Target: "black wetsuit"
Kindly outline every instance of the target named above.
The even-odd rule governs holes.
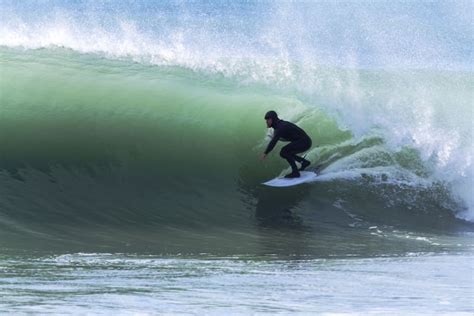
[[[291,167],[293,172],[298,172],[295,161],[301,162],[305,159],[296,155],[297,154],[306,151],[311,147],[312,143],[311,138],[307,135],[305,131],[293,123],[282,120],[275,120],[271,126],[274,130],[274,134],[272,139],[265,150],[265,154],[267,154],[273,150],[278,140],[287,141],[291,143],[281,148],[280,155],[281,157],[287,160]]]

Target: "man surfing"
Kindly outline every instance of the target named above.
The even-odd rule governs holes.
[[[268,128],[274,128],[274,135],[261,157],[262,160],[273,150],[278,140],[290,142],[290,144],[285,145],[280,152],[280,156],[288,161],[292,169],[292,172],[286,175],[285,178],[296,178],[300,177],[299,171],[303,171],[304,169],[310,165],[310,162],[302,157],[295,155],[304,152],[310,148],[312,144],[311,138],[306,133],[303,129],[292,123],[279,119],[277,113],[274,111],[270,111],[265,114],[266,123]],[[295,161],[297,161],[302,164],[298,171]]]

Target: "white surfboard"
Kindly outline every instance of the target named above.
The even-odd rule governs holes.
[[[315,172],[309,171],[301,171],[300,173],[300,177],[296,178],[290,178],[278,177],[263,183],[264,185],[276,187],[283,187],[292,186],[308,182],[310,182],[316,179],[317,175]]]

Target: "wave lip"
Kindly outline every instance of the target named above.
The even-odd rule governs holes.
[[[103,3],[92,3],[85,1],[70,3],[17,3],[9,1],[2,3],[0,38],[0,45],[11,47],[42,48],[54,46],[70,48],[83,53],[101,52],[109,56],[131,56],[135,58],[160,63],[189,66],[193,68],[214,67],[224,71],[230,70],[218,61],[232,56],[253,61],[278,60],[284,65],[296,61],[309,65],[324,64],[328,65],[388,68],[461,69],[473,70],[470,55],[472,42],[471,21],[472,2],[460,2],[421,4],[396,2],[389,5],[378,3],[256,3],[236,2],[219,5],[165,1],[151,5],[146,1]]]

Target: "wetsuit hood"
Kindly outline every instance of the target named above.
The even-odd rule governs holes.
[[[274,111],[268,111],[265,115],[264,119],[272,119],[272,125],[269,127],[275,128],[273,127],[277,126],[280,121],[276,112]]]

